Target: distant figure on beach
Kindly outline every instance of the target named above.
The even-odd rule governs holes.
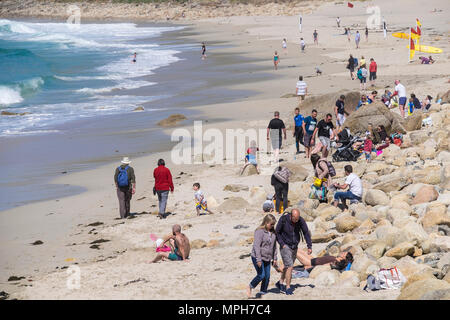
[[[360,81],[360,90],[364,90],[365,92],[366,87],[366,83],[368,72],[364,63],[358,70],[357,75],[357,76]]]
[[[387,39],[387,25],[385,20],[383,16],[382,24],[383,26],[383,33],[384,39]]]
[[[134,52],[132,62],[135,63],[136,63],[137,57],[136,59],[137,54],[138,53]]]
[[[432,64],[436,61],[432,58],[432,56],[427,57],[429,58],[421,56],[420,55],[419,60],[421,60],[421,64]]]
[[[270,121],[268,126],[267,129],[267,140],[271,140],[272,148],[274,152],[274,159],[277,163],[280,149],[282,145],[282,130],[284,134],[284,138],[286,141],[286,128],[284,123],[280,118],[279,120],[280,115],[279,111],[275,111],[274,114],[274,118]]]
[[[347,28],[347,34],[348,42],[350,42],[351,38],[351,32],[350,28]]]
[[[206,201],[204,193],[200,189],[200,183],[194,183],[193,186],[193,190],[195,191],[194,196],[194,200],[196,204],[196,208],[197,216],[202,215],[201,210],[203,210],[208,213],[213,214],[214,213],[210,211],[207,206],[207,201]]]
[[[320,68],[319,67],[315,67],[316,76],[322,75],[322,72]]]
[[[260,226],[255,230],[252,250],[251,255],[251,259],[257,273],[257,274],[250,283],[247,289],[247,295],[250,299],[252,293],[252,289],[256,288],[260,282],[261,284],[259,295],[263,295],[268,293],[268,286],[270,282],[270,271],[271,263],[278,270],[277,259],[277,250],[276,243],[277,245],[275,230],[276,219],[272,214],[268,214],[264,217]]]
[[[287,55],[287,42],[285,38],[284,38],[282,42],[282,46],[284,54]]]
[[[369,32],[368,28],[366,25],[365,32],[366,42],[368,42],[368,38]]]
[[[348,60],[347,69],[349,69],[351,78],[353,81],[355,77],[354,71],[355,67],[355,59],[350,53],[350,56]]]
[[[299,76],[299,81],[297,81],[296,86],[296,94],[298,98],[299,103],[306,99],[305,98],[307,94],[307,86],[306,82],[303,81],[303,76]]]
[[[399,98],[399,102],[398,103],[402,119],[403,118],[405,118],[405,106],[407,101],[406,88],[400,82],[400,80],[395,80],[395,90],[392,96],[391,95],[391,99],[396,96],[400,97]]]
[[[279,57],[277,51],[275,51],[273,59],[274,65],[274,69],[277,70],[277,68],[279,61]]]
[[[315,143],[313,134],[314,134],[317,124],[317,110],[313,109],[311,114],[312,115],[305,118],[302,125],[304,139],[305,153],[306,151],[305,158],[309,158],[310,156],[311,149],[314,145]]]
[[[203,61],[206,57],[206,46],[204,42],[202,42],[202,59]]]
[[[294,121],[294,135],[296,143],[296,150],[297,150],[296,154],[300,154],[300,144],[304,145],[303,138],[303,130],[302,126],[303,124],[304,118],[302,114],[300,114],[300,108],[296,106],[295,110]]]
[[[346,119],[346,113],[348,116],[348,114],[345,110],[345,95],[340,95],[339,99],[336,101],[335,105],[334,110],[336,117],[336,123],[337,131],[339,132],[343,127],[344,123]]]
[[[377,71],[377,64],[373,58],[371,58],[370,61],[371,61],[369,67],[369,79],[372,87],[375,86],[375,81],[377,77],[376,75]]]
[[[305,51],[306,44],[303,38],[300,39],[301,52],[304,53]]]
[[[337,17],[336,20],[337,26],[339,29],[340,25],[340,20],[341,22],[340,17]]]
[[[169,192],[169,191],[173,193],[174,187],[171,173],[169,169],[165,167],[165,162],[163,159],[159,159],[157,163],[158,167],[154,169],[153,175],[155,180],[154,190],[154,194],[158,195],[159,206],[159,210],[158,217],[162,219],[166,217],[165,213]]]
[[[290,213],[283,215],[279,220],[276,227],[276,237],[280,247],[280,252],[284,266],[280,280],[276,283],[276,287],[287,295],[292,295],[294,290],[290,287],[292,276],[292,272],[294,263],[297,257],[298,245],[301,239],[300,232],[303,234],[303,238],[306,240],[308,251],[307,249],[308,254],[312,254],[312,243],[309,229],[304,219],[300,215],[300,211],[297,209],[293,209]]]
[[[360,35],[359,31],[356,31],[355,39],[356,49],[360,48],[359,47],[360,39]]]
[[[162,242],[159,246],[160,248],[164,247],[165,243],[168,241],[171,247],[171,252],[159,252],[155,258],[153,259],[152,264],[162,260],[168,259],[172,261],[182,261],[180,260],[188,261],[190,250],[190,243],[188,238],[185,234],[181,233],[181,225],[175,224],[172,228],[172,234],[165,237]]]
[[[247,150],[247,153],[245,159],[245,163],[242,169],[241,170],[240,175],[242,175],[247,167],[251,165],[253,165],[255,168],[258,174],[260,174],[260,173],[257,162],[257,151],[259,151],[259,149],[256,144],[256,143],[253,139],[250,144],[250,146]]]
[[[317,46],[318,44],[318,35],[317,30],[314,30],[313,36],[314,42]]]
[[[135,194],[136,188],[136,181],[134,171],[134,169],[129,165],[131,162],[128,157],[124,157],[122,161],[120,166],[116,168],[114,178],[116,189],[117,194],[119,202],[119,206],[120,218],[127,218],[130,214],[130,202],[133,194]]]

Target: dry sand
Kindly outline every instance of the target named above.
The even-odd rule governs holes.
[[[269,175],[239,177],[238,172],[242,162],[234,165],[173,165],[170,160],[170,154],[166,152],[131,160],[137,176],[137,191],[132,201],[132,212],[156,212],[157,201],[151,192],[153,185],[152,172],[158,158],[164,158],[174,177],[175,192],[169,195],[168,211],[176,213],[161,221],[152,214],[137,215],[135,219],[119,221],[118,205],[113,182],[113,174],[116,164],[106,165],[94,170],[65,175],[53,182],[85,187],[88,191],[82,194],[57,200],[35,203],[6,211],[0,212],[1,268],[0,288],[12,294],[12,298],[25,299],[237,299],[245,297],[245,287],[255,274],[250,258],[239,259],[241,255],[250,254],[251,244],[244,241],[250,238],[263,217],[261,197],[251,197],[251,191],[230,192],[222,190],[226,184],[242,184],[251,188],[257,187],[273,193]],[[353,41],[348,43],[345,36],[334,36],[343,32],[335,27],[335,17],[340,15],[342,26],[358,27],[361,32],[367,18],[365,8],[375,2],[359,2],[351,12],[343,4],[326,3],[310,14],[304,14],[303,34],[298,33],[297,16],[262,17],[258,16],[215,18],[194,23],[199,35],[191,37],[199,41],[221,40],[234,44],[232,48],[216,50],[210,54],[240,54],[253,59],[255,64],[267,67],[264,72],[277,72],[278,79],[242,84],[238,88],[258,91],[257,95],[242,101],[197,107],[208,121],[203,129],[216,128],[223,131],[228,128],[265,128],[274,110],[279,110],[284,121],[291,126],[292,111],[297,104],[296,98],[279,98],[288,93],[293,93],[298,74],[305,75],[309,95],[358,90],[359,83],[350,80],[345,65],[349,52],[358,57],[375,58],[379,67],[376,89],[381,93],[385,86],[392,88],[394,78],[400,78],[410,92],[420,95],[429,94],[435,97],[437,93],[448,90],[449,60],[445,52],[449,52],[447,15],[450,7],[441,1],[382,1],[375,3],[380,7],[390,29],[404,29],[413,25],[416,17],[420,17],[423,25],[423,43],[442,48],[445,54],[436,55],[437,64],[424,66],[415,62],[408,65],[406,42],[389,36],[386,41],[380,32],[371,32],[368,44],[362,35],[361,49],[356,50]],[[149,236],[152,232],[160,236],[170,233],[171,226],[176,223],[193,225],[184,231],[189,239],[218,240],[212,247],[193,249],[189,262],[163,262],[155,264],[148,263],[155,255],[155,246]],[[313,281],[309,279],[292,280],[299,288],[292,297],[270,293],[263,299],[395,299],[400,292],[395,290],[366,293],[360,287],[344,288],[308,287]],[[250,208],[208,216],[195,217],[192,182],[200,182],[214,210],[214,201],[220,204],[228,197],[239,196],[250,201]],[[72,290],[67,289],[68,271],[54,269],[75,264],[81,268],[81,289]],[[282,152],[284,159],[294,160],[293,132],[289,130],[287,145]],[[272,58],[274,50],[278,50],[281,60],[278,71],[273,70]],[[307,41],[306,54],[301,54],[298,45],[300,35]],[[319,44],[316,48],[312,43],[312,33],[315,28],[319,33]],[[100,239],[110,240],[99,245],[100,249],[90,249],[91,242]],[[10,275],[25,276],[24,280],[13,283],[6,281]],[[285,37],[288,41],[288,55],[282,52],[281,41]],[[296,160],[310,172],[310,164],[298,156]],[[323,249],[324,244],[315,244],[312,249],[315,255]],[[314,66],[320,66],[324,74],[318,77],[314,75]],[[273,270],[270,289],[278,279],[278,274]],[[101,226],[90,227],[86,225],[98,221],[104,222]],[[28,244],[41,239],[44,244],[35,246]],[[439,13],[429,12],[435,7],[445,10]],[[248,228],[234,229],[239,224]],[[190,124],[184,127],[192,131]],[[423,7],[431,9],[424,12]]]

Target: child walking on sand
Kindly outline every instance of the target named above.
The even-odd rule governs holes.
[[[214,214],[207,208],[207,202],[205,198],[204,194],[200,189],[200,184],[198,183],[194,183],[193,186],[193,190],[195,191],[194,195],[194,199],[196,203],[196,209],[198,217],[200,214],[201,216],[201,209],[202,209],[208,213],[210,214]]]
[[[275,51],[273,59],[274,65],[275,70],[277,70],[277,67],[280,59],[279,58],[277,51]]]
[[[271,214],[267,214],[264,218],[260,226],[254,231],[254,239],[251,258],[257,274],[253,280],[252,280],[247,288],[247,295],[249,299],[253,290],[261,281],[261,288],[259,295],[267,294],[270,280],[270,269],[272,263],[274,267],[278,272],[276,241],[276,236],[274,227],[276,223],[275,217]]]

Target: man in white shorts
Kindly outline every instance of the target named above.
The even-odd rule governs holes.
[[[314,137],[316,132],[318,132],[318,136],[321,143],[323,147],[322,148],[322,156],[323,158],[327,158],[328,154],[331,149],[331,140],[335,135],[337,139],[338,139],[335,128],[331,120],[332,120],[332,116],[329,112],[325,118],[320,121],[319,122],[314,132],[313,137]],[[330,135],[330,130],[332,133],[331,137]]]
[[[395,91],[393,95],[392,94],[391,99],[397,95],[398,95],[399,99],[399,107],[402,118],[406,117],[405,116],[405,107],[407,100],[406,89],[400,82],[400,80],[395,80]]]

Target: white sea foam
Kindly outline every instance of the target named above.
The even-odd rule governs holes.
[[[5,86],[0,86],[0,106],[4,106],[22,102],[24,100],[23,99],[20,93],[20,89],[16,88],[13,88]]]

